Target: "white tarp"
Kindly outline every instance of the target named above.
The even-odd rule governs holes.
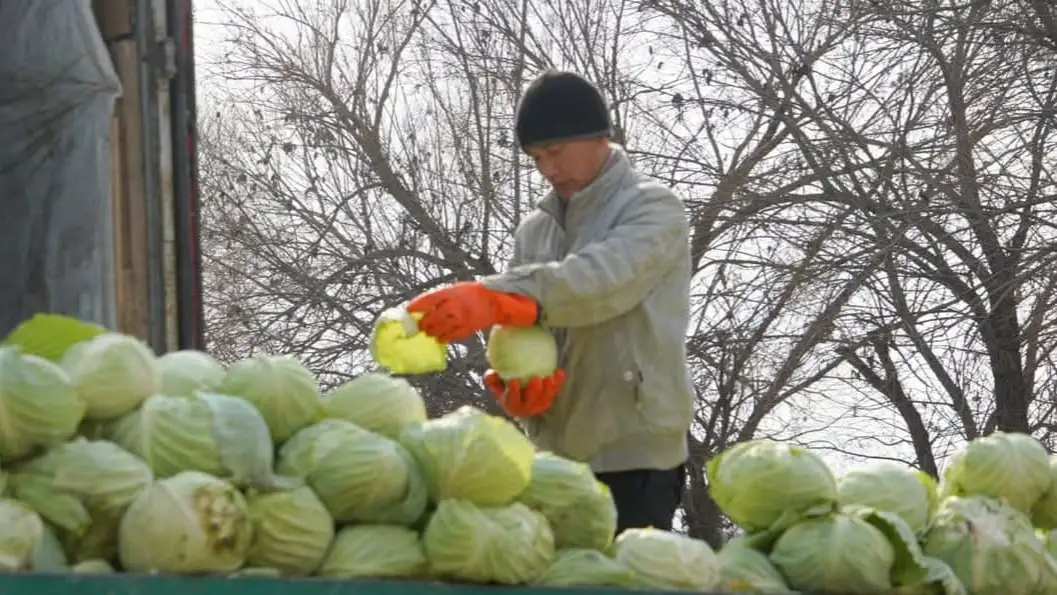
[[[120,92],[120,83],[92,13],[90,0],[0,0],[0,333],[5,333],[34,312],[49,311],[73,315],[113,326],[113,249],[109,126],[114,103]]]

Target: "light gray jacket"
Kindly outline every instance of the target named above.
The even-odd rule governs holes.
[[[565,203],[551,192],[516,230],[513,258],[508,271],[481,279],[489,289],[531,296],[541,304],[543,324],[552,330],[560,346],[560,364],[568,374],[566,384],[549,411],[538,417],[520,421],[539,448],[590,464],[594,472],[673,468],[687,459],[686,435],[693,415],[693,390],[686,358],[686,334],[690,314],[689,293],[691,266],[688,219],[683,201],[667,186],[634,170],[626,153],[616,145],[600,177]]]

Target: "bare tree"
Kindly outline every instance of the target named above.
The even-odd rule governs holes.
[[[732,72],[776,114],[774,128],[787,134],[776,142],[814,178],[812,192],[799,196],[804,210],[851,209],[829,241],[832,252],[850,254],[867,246],[889,246],[882,266],[837,319],[835,350],[848,365],[836,367],[831,380],[844,384],[859,418],[869,409],[870,437],[851,441],[863,445],[856,454],[907,456],[932,474],[952,446],[992,430],[1035,431],[1046,417],[1051,398],[1040,399],[1036,380],[1048,366],[1052,263],[1052,161],[1045,149],[1051,137],[1055,78],[1049,57],[1036,46],[994,36],[995,22],[1009,22],[1007,8],[980,2],[909,11],[897,5],[841,2],[765,3],[735,9],[724,4],[699,5],[665,0],[648,4],[696,37],[709,57]],[[851,268],[834,261],[847,275],[863,272],[858,257]],[[892,427],[893,411],[903,427]]]
[[[227,85],[203,131],[211,349],[227,359],[262,351],[297,354],[330,384],[369,368],[366,346],[375,313],[430,287],[503,269],[514,227],[546,190],[512,139],[512,118],[523,84],[545,67],[574,68],[597,81],[610,102],[618,138],[640,166],[682,192],[693,219],[695,317],[688,339],[699,402],[682,523],[691,534],[719,544],[729,528],[710,499],[701,466],[709,457],[736,442],[761,437],[793,440],[844,455],[902,458],[935,475],[951,447],[995,428],[1049,434],[1048,409],[1053,402],[1050,310],[1054,299],[1052,139],[1057,88],[1043,7],[1030,19],[1010,4],[972,2],[930,7],[838,0],[700,4],[679,0],[382,0],[307,2],[276,0],[226,8],[232,39],[216,77]],[[418,379],[436,413],[467,401],[492,408],[479,389],[484,347],[478,337],[459,346],[449,373]]]
[[[657,82],[655,73],[662,65],[640,61],[630,47],[657,39],[631,4],[606,0],[567,4],[404,4],[380,1],[351,9],[340,1],[308,8],[281,2],[271,16],[232,6],[228,12],[235,33],[221,75],[230,86],[220,114],[205,128],[209,203],[211,344],[230,358],[260,350],[298,354],[328,381],[336,382],[369,366],[364,350],[374,312],[430,286],[497,270],[508,252],[511,230],[542,191],[510,136],[515,101],[526,79],[547,66],[573,67],[596,78],[611,99],[619,137],[643,166],[684,191],[695,218],[695,252],[700,267],[699,318],[690,338],[703,401],[694,438],[693,477],[688,493],[686,523],[691,532],[718,542],[719,513],[702,509],[707,500],[697,462],[732,442],[757,436],[764,420],[794,395],[805,394],[836,365],[836,358],[815,353],[832,331],[834,319],[868,275],[837,278],[826,246],[842,215],[838,209],[813,223],[787,195],[813,183],[810,170],[776,152],[785,135],[773,112],[760,114],[741,97],[725,97],[708,109],[731,110],[751,125],[737,138],[733,164],[718,146],[718,125],[703,142],[679,110],[657,110],[656,99],[679,84],[700,84],[683,37],[662,40],[651,53],[687,61],[691,75]],[[452,373],[426,380],[437,411],[477,395],[476,376],[482,366],[480,343],[470,342]],[[880,265],[882,250],[870,246],[843,259],[862,258],[863,272]]]
[[[415,2],[334,2],[320,3],[279,2],[269,8],[229,6],[226,12],[233,35],[220,75],[235,88],[228,95],[204,146],[212,175],[207,181],[213,293],[211,342],[221,352],[244,354],[255,349],[297,354],[329,382],[337,382],[369,366],[365,348],[376,313],[432,286],[496,270],[492,255],[507,239],[512,223],[473,203],[494,180],[478,176],[481,168],[466,161],[473,153],[451,144],[453,138],[435,124],[444,115],[424,87],[417,43],[432,5]],[[422,379],[424,387],[445,406],[479,396],[473,376],[480,369],[480,343],[458,346],[466,357],[454,360],[452,373]]]

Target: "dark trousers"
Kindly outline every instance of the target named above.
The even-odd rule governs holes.
[[[671,530],[675,512],[681,501],[686,472],[684,464],[673,469],[663,470],[634,470],[596,474],[598,479],[609,487],[615,502],[618,515],[617,534],[629,528],[641,528],[652,527],[665,530]]]

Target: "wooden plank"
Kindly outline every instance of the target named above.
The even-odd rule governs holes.
[[[155,80],[155,91],[157,108],[158,162],[158,197],[161,209],[161,262],[155,265],[161,267],[164,291],[164,352],[179,349],[179,297],[175,225],[174,170],[171,93],[168,73],[159,72]],[[160,45],[168,36],[168,8],[166,0],[152,0],[152,36]]]
[[[133,36],[133,3],[129,0],[94,0],[93,4],[104,39],[108,40],[109,49],[124,90],[116,106],[116,133],[114,146],[116,167],[113,201],[114,207],[115,291],[117,330],[148,340],[150,336],[150,314],[148,306],[148,284],[149,264],[146,225],[146,206],[151,194],[144,181],[145,153],[150,148],[142,146],[143,115],[140,108],[139,95],[140,84],[139,57],[140,53]]]

